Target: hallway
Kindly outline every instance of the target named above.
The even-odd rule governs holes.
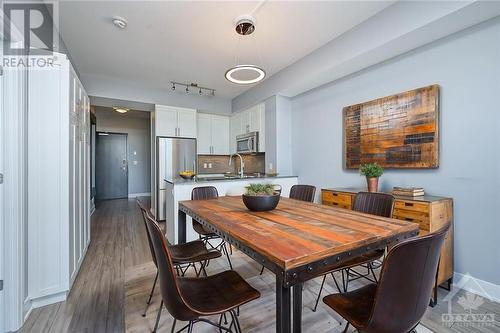
[[[95,212],[92,216],[91,227],[91,242],[87,255],[67,301],[51,305],[33,310],[20,332],[124,332],[125,321],[123,308],[125,291],[124,286],[124,272],[126,268],[150,261],[150,256],[144,226],[141,222],[141,217],[135,200],[120,199],[116,200],[103,201],[97,204]]]

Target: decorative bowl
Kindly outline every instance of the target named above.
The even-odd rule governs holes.
[[[182,172],[178,174],[184,179],[188,180],[193,179],[196,175],[196,173],[192,172]]]
[[[256,195],[254,196],[243,194],[242,197],[243,202],[248,209],[252,211],[270,211],[276,208],[279,202],[280,198],[280,193],[275,192],[275,195],[260,195],[262,196]]]

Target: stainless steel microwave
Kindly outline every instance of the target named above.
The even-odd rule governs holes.
[[[255,153],[259,152],[259,132],[255,131],[256,132],[250,132],[245,134],[239,135],[236,138],[236,147],[237,153]]]

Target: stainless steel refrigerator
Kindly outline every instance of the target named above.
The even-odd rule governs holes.
[[[177,138],[157,137],[157,154],[156,158],[157,166],[157,191],[156,195],[157,201],[157,219],[161,221],[165,220],[166,212],[166,186],[165,179],[174,181],[183,179],[179,175],[180,171],[189,170],[196,171],[197,162],[196,139],[182,138]]]

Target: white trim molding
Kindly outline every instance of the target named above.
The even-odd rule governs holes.
[[[134,198],[146,196],[151,196],[151,193],[149,192],[147,193],[138,193],[128,194],[128,198]]]
[[[468,274],[464,274],[456,272],[454,274],[454,281],[453,288],[457,290],[462,289],[480,296],[495,302],[500,303],[500,285],[494,284],[493,283],[476,278]],[[457,292],[451,292],[451,297]]]

